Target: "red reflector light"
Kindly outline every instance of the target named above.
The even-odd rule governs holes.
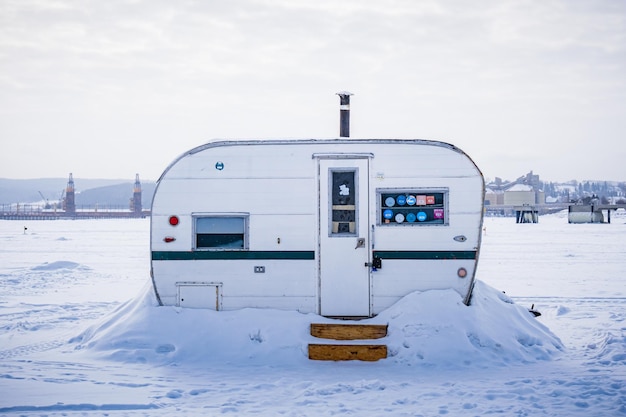
[[[163,238],[164,242],[169,243],[174,241],[177,240],[173,237],[168,236],[168,237]]]
[[[173,226],[175,226],[179,224],[179,218],[176,216],[170,216],[169,219],[169,224]]]

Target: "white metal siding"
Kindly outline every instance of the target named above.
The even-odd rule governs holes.
[[[175,161],[159,180],[152,207],[151,251],[192,251],[194,239],[192,213],[246,213],[249,217],[249,251],[318,251],[318,226],[317,163],[313,155],[327,154],[329,158],[358,153],[371,153],[369,177],[369,217],[374,227],[375,250],[400,251],[475,251],[480,245],[483,202],[483,179],[477,168],[467,156],[449,146],[426,142],[376,141],[283,141],[278,143],[251,142],[244,144],[233,143],[197,149]],[[162,302],[168,305],[176,304],[176,283],[183,281],[221,282],[223,308],[270,307],[318,313],[319,301],[318,260],[247,260],[200,260],[152,261],[154,280]],[[463,295],[468,291],[474,272],[475,260],[406,260],[384,259],[382,269],[371,274],[373,312],[378,313],[412,291],[439,288],[453,288]],[[386,226],[377,224],[377,189],[417,187],[448,190],[448,226]],[[468,278],[459,279],[455,273],[461,265],[468,270]],[[174,227],[168,224],[169,215],[177,215],[181,222]],[[265,266],[265,273],[254,273],[254,266]],[[466,236],[464,243],[455,240],[456,236]],[[172,243],[163,242],[165,237],[176,238]],[[216,169],[216,163],[223,164],[223,169]]]

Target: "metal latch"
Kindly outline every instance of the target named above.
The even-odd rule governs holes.
[[[382,267],[382,259],[379,257],[375,257],[373,258],[372,267],[375,269],[381,269]]]
[[[355,249],[360,248],[366,247],[365,246],[365,238],[357,238],[356,246]]]
[[[365,262],[364,266],[367,267],[371,267],[373,272],[374,271],[375,271],[382,268],[382,259],[378,257],[374,257],[373,260],[373,262]]]

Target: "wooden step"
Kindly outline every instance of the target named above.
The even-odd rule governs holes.
[[[383,338],[387,336],[388,325],[356,324],[315,323],[311,323],[310,328],[310,334],[315,337],[320,338],[338,340],[366,340]]]
[[[348,360],[377,361],[387,357],[387,345],[355,345],[333,344],[309,344],[308,349],[309,359],[314,360],[343,361]]]

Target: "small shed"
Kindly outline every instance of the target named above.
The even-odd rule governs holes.
[[[528,185],[522,184],[516,184],[504,192],[504,205],[519,206],[530,205],[534,205],[536,202],[536,198],[535,193],[532,187]]]
[[[604,216],[601,209],[599,209],[592,204],[584,204],[582,205],[570,205],[568,209],[568,223],[572,224],[581,223],[604,223]],[[609,213],[609,220],[610,218],[610,211]]]

